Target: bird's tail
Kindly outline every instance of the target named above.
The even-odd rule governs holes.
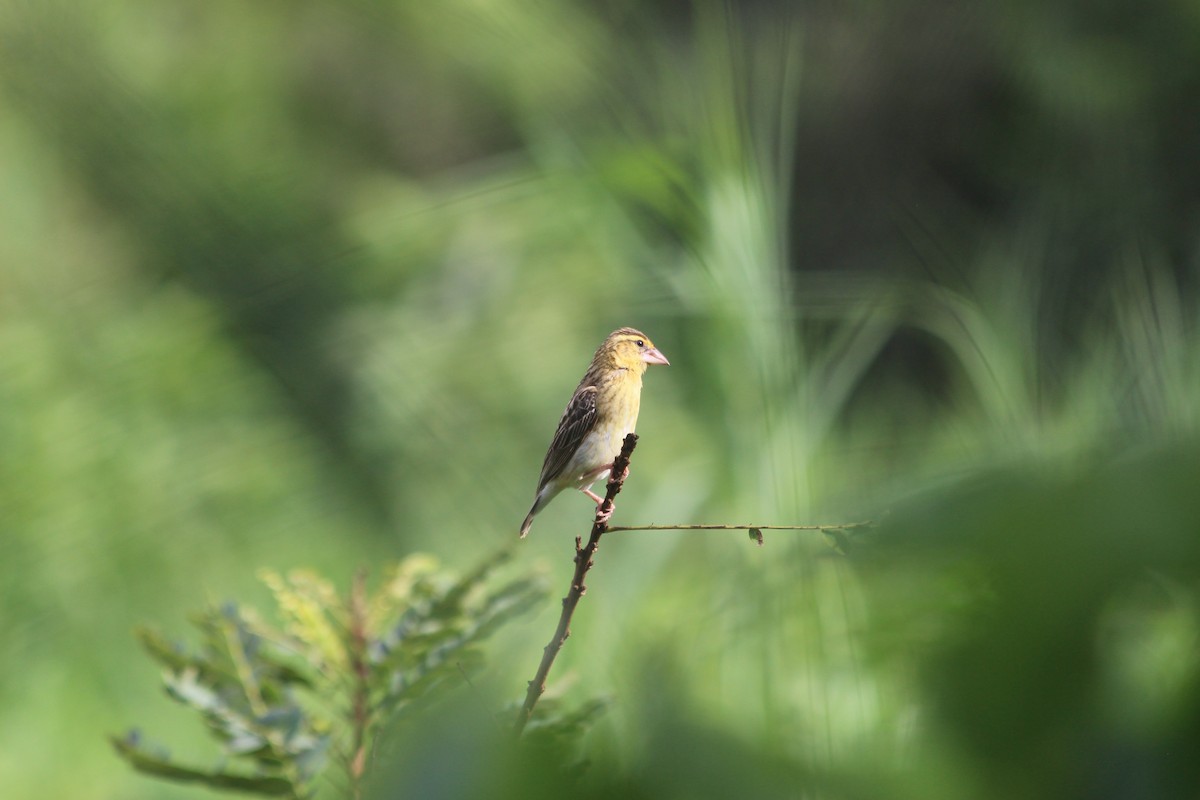
[[[520,538],[525,538],[528,533],[534,517],[562,490],[562,486],[556,485],[551,482],[541,486],[536,494],[535,499],[529,512],[522,524],[520,530]]]
[[[520,527],[520,538],[524,538],[527,536],[536,512],[533,508],[531,510]]]
[[[526,537],[535,516],[544,508],[557,492],[554,490],[548,490],[548,487],[544,486],[539,489],[537,494],[530,510],[523,522],[520,529],[520,539]]]

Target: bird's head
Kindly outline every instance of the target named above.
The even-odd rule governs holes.
[[[615,331],[608,336],[597,351],[594,362],[612,368],[632,370],[640,374],[651,364],[669,365],[669,361],[653,344],[645,334],[633,328],[625,327]]]

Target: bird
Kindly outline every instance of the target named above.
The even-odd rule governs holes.
[[[565,408],[545,457],[532,506],[520,529],[520,538],[526,537],[535,516],[565,488],[577,488],[600,506],[604,500],[590,489],[592,484],[607,477],[627,435],[634,431],[639,412],[643,375],[649,365],[669,365],[669,361],[643,332],[631,327],[622,327],[609,334],[596,351],[590,365]]]

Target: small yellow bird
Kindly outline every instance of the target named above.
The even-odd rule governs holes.
[[[607,476],[627,434],[634,431],[639,411],[643,374],[650,364],[669,365],[669,361],[653,344],[645,334],[633,328],[623,327],[610,334],[598,348],[589,367],[562,415],[544,461],[533,505],[520,530],[521,539],[526,536],[534,518],[558,493],[569,487],[578,488],[599,505],[604,499],[590,490],[591,485]]]

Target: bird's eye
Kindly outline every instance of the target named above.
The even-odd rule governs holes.
[[[637,346],[642,347],[646,346],[644,340],[638,339],[636,342]]]

